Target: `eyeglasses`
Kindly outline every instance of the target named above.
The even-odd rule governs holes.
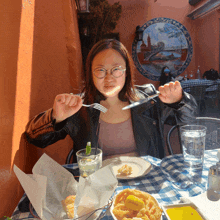
[[[120,66],[115,66],[117,67],[113,67],[110,71],[111,74],[116,78],[117,78],[123,75],[126,70],[127,69]],[[104,78],[107,74],[107,70],[104,68],[96,68],[93,72],[96,77],[100,79]]]

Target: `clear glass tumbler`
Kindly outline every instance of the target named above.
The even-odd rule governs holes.
[[[200,125],[186,125],[181,127],[180,128],[181,136],[181,140],[183,151],[184,161],[185,165],[190,169],[188,170],[200,169],[203,165],[204,156],[205,144],[205,139],[207,127]]]
[[[180,126],[181,141],[183,152],[183,154],[185,169],[188,174],[188,176],[193,183],[198,185],[201,184],[201,180],[203,168],[204,155],[205,147],[205,140],[207,127],[200,125],[186,125],[181,127]]]
[[[85,177],[86,177],[93,173],[102,167],[102,150],[98,148],[97,149],[93,148],[91,148],[91,153],[88,155],[86,155],[86,149],[83,149],[76,152],[77,162],[79,167],[80,175],[80,176]]]

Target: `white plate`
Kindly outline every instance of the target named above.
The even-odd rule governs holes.
[[[117,195],[115,195],[112,206],[111,205],[110,212],[114,220],[119,220],[114,216],[113,212],[115,199]],[[155,201],[158,205],[160,207],[161,207],[158,202],[156,198],[155,197],[151,195]],[[163,220],[163,216],[162,214],[160,220]]]
[[[132,157],[123,156],[119,157],[116,157],[104,160],[102,163],[102,167],[109,165],[111,165],[112,168],[114,173],[118,179],[133,179],[142,176],[146,175],[150,170],[151,168],[151,164],[147,161],[142,158],[138,157]],[[132,172],[131,174],[127,176],[121,175],[118,174],[117,170],[126,164],[132,167]]]

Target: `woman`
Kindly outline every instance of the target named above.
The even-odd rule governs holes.
[[[52,108],[34,117],[28,124],[26,128],[26,135],[29,142],[39,147],[43,148],[61,139],[65,138],[67,134],[73,139],[74,145],[74,161],[76,161],[75,154],[79,149],[85,148],[88,141],[92,142],[92,147],[99,146],[103,151],[104,159],[108,157],[122,155],[150,155],[160,158],[164,157],[163,125],[165,122],[171,124],[180,123],[184,123],[190,120],[194,117],[196,111],[197,105],[193,97],[188,94],[183,92],[180,83],[177,81],[164,86],[159,87],[160,95],[152,101],[127,110],[121,109],[134,101],[144,98],[156,92],[154,86],[150,84],[139,86],[134,86],[133,81],[133,65],[132,60],[126,49],[118,40],[107,39],[97,43],[91,50],[87,58],[86,67],[85,85],[82,94],[78,95],[68,94],[61,94],[57,95]],[[101,112],[93,108],[88,108],[82,107],[82,102],[86,104],[99,103],[109,110],[105,113]]]
[[[170,69],[166,66],[162,68],[160,80],[160,86],[172,81],[172,78]]]

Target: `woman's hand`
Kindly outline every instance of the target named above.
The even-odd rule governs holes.
[[[56,123],[58,123],[62,121],[76,113],[82,106],[82,101],[81,97],[73,94],[59,94],[61,95],[57,95],[54,102],[53,109],[52,117],[55,119],[56,119]]]
[[[160,86],[158,90],[160,91],[160,93],[159,97],[161,101],[165,103],[170,104],[181,101],[182,97],[182,89],[181,85],[179,81],[175,81],[175,83],[173,82],[168,83],[163,86]]]

